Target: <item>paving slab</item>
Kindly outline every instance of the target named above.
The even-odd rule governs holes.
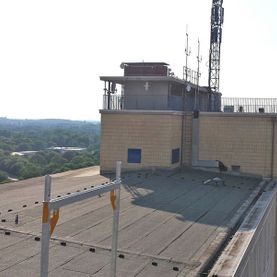
[[[4,249],[1,249],[0,264],[0,271],[2,271],[10,267],[19,263],[20,262],[25,260],[30,257],[34,256],[39,253],[40,253],[40,243],[33,243],[32,239],[31,238],[27,238],[23,240]],[[16,253],[16,255],[12,254]]]
[[[55,270],[51,272],[50,272],[48,276],[51,277],[62,277],[60,276],[65,277],[91,277],[91,275],[89,274],[87,274],[73,270],[63,269],[65,268],[60,268],[56,270]]]
[[[5,231],[3,230],[1,230],[0,233],[0,253],[2,253],[2,250],[13,245],[15,245],[19,243],[24,240],[26,240],[26,235],[22,234],[16,234],[12,236],[8,235],[5,235]]]
[[[3,253],[9,260],[10,265],[5,269],[0,269],[0,276],[10,277],[19,276],[25,277],[30,276],[39,276],[40,268],[40,243],[31,241],[29,241],[28,247],[23,250],[24,254],[15,252]],[[72,247],[68,246],[52,245],[49,252],[49,271],[55,270],[71,260],[76,256],[80,255],[86,250],[82,248]],[[10,260],[12,258],[13,261]]]
[[[79,255],[73,259],[68,263],[64,265],[63,264],[63,268],[93,275],[100,271],[104,266],[110,263],[111,256],[109,254],[111,253],[93,253],[87,251],[87,252],[83,253]]]

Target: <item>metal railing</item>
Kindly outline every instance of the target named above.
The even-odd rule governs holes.
[[[224,112],[232,112],[251,113],[277,113],[277,98],[230,98],[222,97],[221,100],[221,111]]]
[[[168,96],[166,95],[157,97],[157,95],[132,95],[124,97],[120,95],[103,95],[103,109],[118,110],[130,109],[165,110],[193,110],[193,103],[191,103],[192,99],[187,96],[185,99],[184,107],[183,108],[182,97],[180,96]],[[277,98],[233,98],[221,97],[221,112],[260,113],[277,113]],[[206,99],[200,99],[203,103],[201,104],[205,105]],[[201,110],[208,110],[203,106]]]
[[[198,81],[199,77],[200,79],[201,74],[196,71],[193,70],[185,66],[183,66],[183,80],[187,80],[186,81],[191,83],[195,85],[197,85]]]
[[[182,96],[174,96],[162,95],[158,96],[154,94],[148,95],[131,95],[123,97],[119,95],[110,95],[108,98],[108,95],[104,95],[103,100],[103,109],[108,110],[125,110],[123,109],[132,110],[179,110],[179,111],[183,109],[183,105]]]
[[[125,108],[123,106],[124,104],[124,100],[122,96],[120,95],[103,95],[103,109],[117,110],[121,110]]]
[[[116,277],[117,246],[118,242],[119,211],[120,209],[120,197],[121,175],[121,161],[117,161],[116,166],[116,181],[100,186],[95,187],[83,192],[77,192],[71,195],[67,195],[60,198],[51,199],[51,176],[47,175],[45,178],[44,195],[43,201],[42,220],[41,248],[40,263],[40,277],[48,277],[49,255],[49,251],[50,239],[53,232],[58,221],[59,217],[59,209],[64,206],[88,199],[95,197],[103,193],[110,192],[110,196],[111,204],[113,212],[112,235],[111,258],[111,277]]]

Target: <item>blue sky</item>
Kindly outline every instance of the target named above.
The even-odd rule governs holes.
[[[0,115],[12,118],[46,118],[99,119],[99,110],[102,105],[103,84],[99,79],[99,75],[123,75],[119,66],[122,61],[167,61],[177,76],[181,77],[185,58],[184,54],[186,25],[188,25],[192,52],[189,61],[190,67],[196,69],[197,41],[199,36],[203,60],[201,67],[202,76],[200,84],[207,85],[209,42],[211,0],[170,0],[146,0],[134,1],[120,0],[114,1],[110,0],[92,1],[53,0],[45,1],[31,0],[15,1],[0,1],[0,84],[1,104]],[[276,26],[277,0],[254,1],[224,0],[225,17],[222,46],[221,89],[223,96],[246,97],[275,97],[275,73],[277,41]]]

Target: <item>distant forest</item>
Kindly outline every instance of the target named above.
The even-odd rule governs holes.
[[[23,179],[45,175],[99,164],[100,123],[96,122],[76,121],[52,119],[54,120],[16,120],[0,118],[0,183],[6,182],[12,179]],[[55,150],[49,150],[50,147],[75,147],[86,148],[86,150],[80,151],[67,151],[63,152]],[[39,151],[29,156],[12,155],[13,152],[20,152],[23,151]]]

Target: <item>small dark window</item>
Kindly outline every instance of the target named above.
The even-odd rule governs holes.
[[[179,162],[180,156],[180,149],[179,148],[177,149],[173,149],[172,152],[172,164],[177,163]]]
[[[128,163],[141,163],[141,149],[128,149]]]

